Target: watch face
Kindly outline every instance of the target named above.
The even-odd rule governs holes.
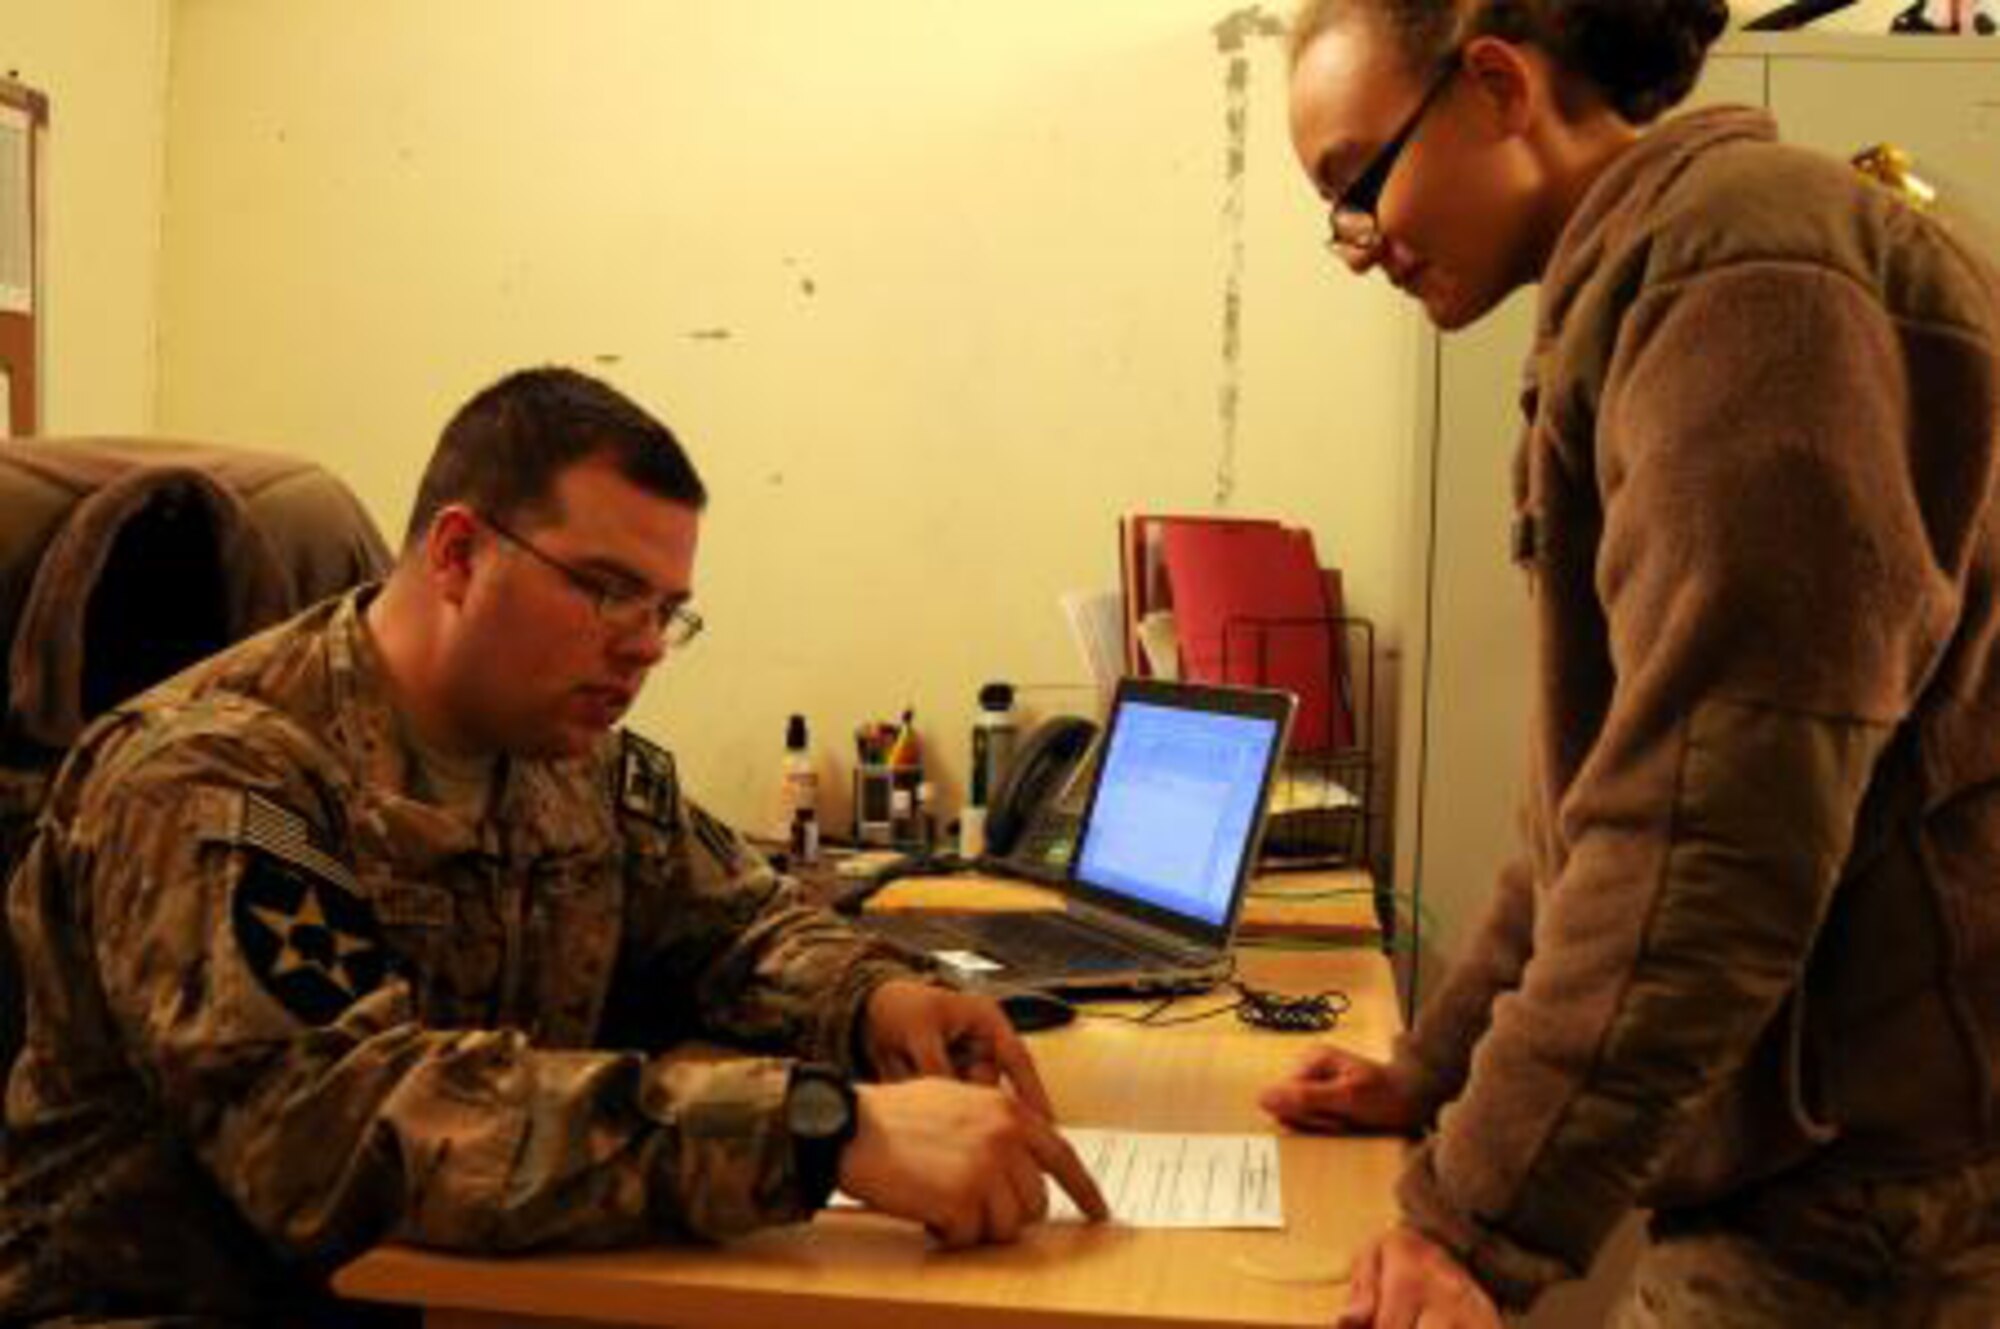
[[[788,1124],[793,1135],[816,1139],[830,1139],[848,1130],[851,1120],[851,1110],[847,1096],[838,1084],[816,1076],[801,1076],[791,1085],[787,1105]]]

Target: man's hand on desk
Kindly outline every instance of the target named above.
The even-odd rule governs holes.
[[[1379,1239],[1355,1261],[1348,1305],[1336,1323],[1336,1329],[1501,1329],[1502,1321],[1496,1307],[1476,1281],[1445,1251],[1411,1228],[1398,1226]]]
[[[1366,1131],[1409,1133],[1421,1126],[1421,1109],[1415,1098],[1382,1063],[1327,1045],[1311,1051],[1288,1078],[1266,1089],[1259,1097],[1260,1106],[1284,1123],[1298,1130],[1327,1133]]]
[[[1053,1107],[1025,1045],[995,1001],[916,981],[892,980],[876,988],[866,1003],[861,1040],[870,1065],[878,1077],[887,1081],[932,1076],[961,1079],[984,1085],[997,1085],[1003,1077],[1026,1105],[1045,1119],[1053,1120]]]
[[[1014,1241],[1025,1227],[1045,1217],[1047,1205],[1046,1175],[1054,1178],[1093,1221],[1109,1217],[1108,1206],[1076,1153],[1048,1119],[999,1089],[941,1079],[920,1079],[889,1085],[858,1085],[858,1131],[842,1153],[839,1174],[840,1189],[873,1208],[924,1224],[946,1247]]]

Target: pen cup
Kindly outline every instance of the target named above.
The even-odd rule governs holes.
[[[856,767],[854,773],[854,838],[857,845],[887,847],[894,841],[892,814],[894,772],[892,768],[878,764],[864,764]]]
[[[891,842],[894,847],[908,853],[928,854],[933,848],[929,831],[931,812],[928,802],[930,791],[921,765],[891,767],[891,791],[890,800]]]

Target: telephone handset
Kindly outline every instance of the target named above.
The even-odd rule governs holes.
[[[1084,777],[1099,729],[1091,721],[1075,716],[1057,716],[1039,725],[1023,742],[994,790],[986,816],[987,867],[1040,880],[1057,881],[1066,878],[1089,781]]]

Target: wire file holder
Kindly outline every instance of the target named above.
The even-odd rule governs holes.
[[[1292,744],[1273,787],[1263,852],[1269,864],[1301,867],[1372,867],[1378,817],[1375,755],[1375,642],[1372,622],[1352,615],[1296,618],[1231,618],[1222,632],[1220,681],[1240,685],[1282,688],[1301,695],[1301,716],[1322,716],[1317,726],[1295,724]],[[1305,699],[1316,690],[1322,709],[1315,712]]]

